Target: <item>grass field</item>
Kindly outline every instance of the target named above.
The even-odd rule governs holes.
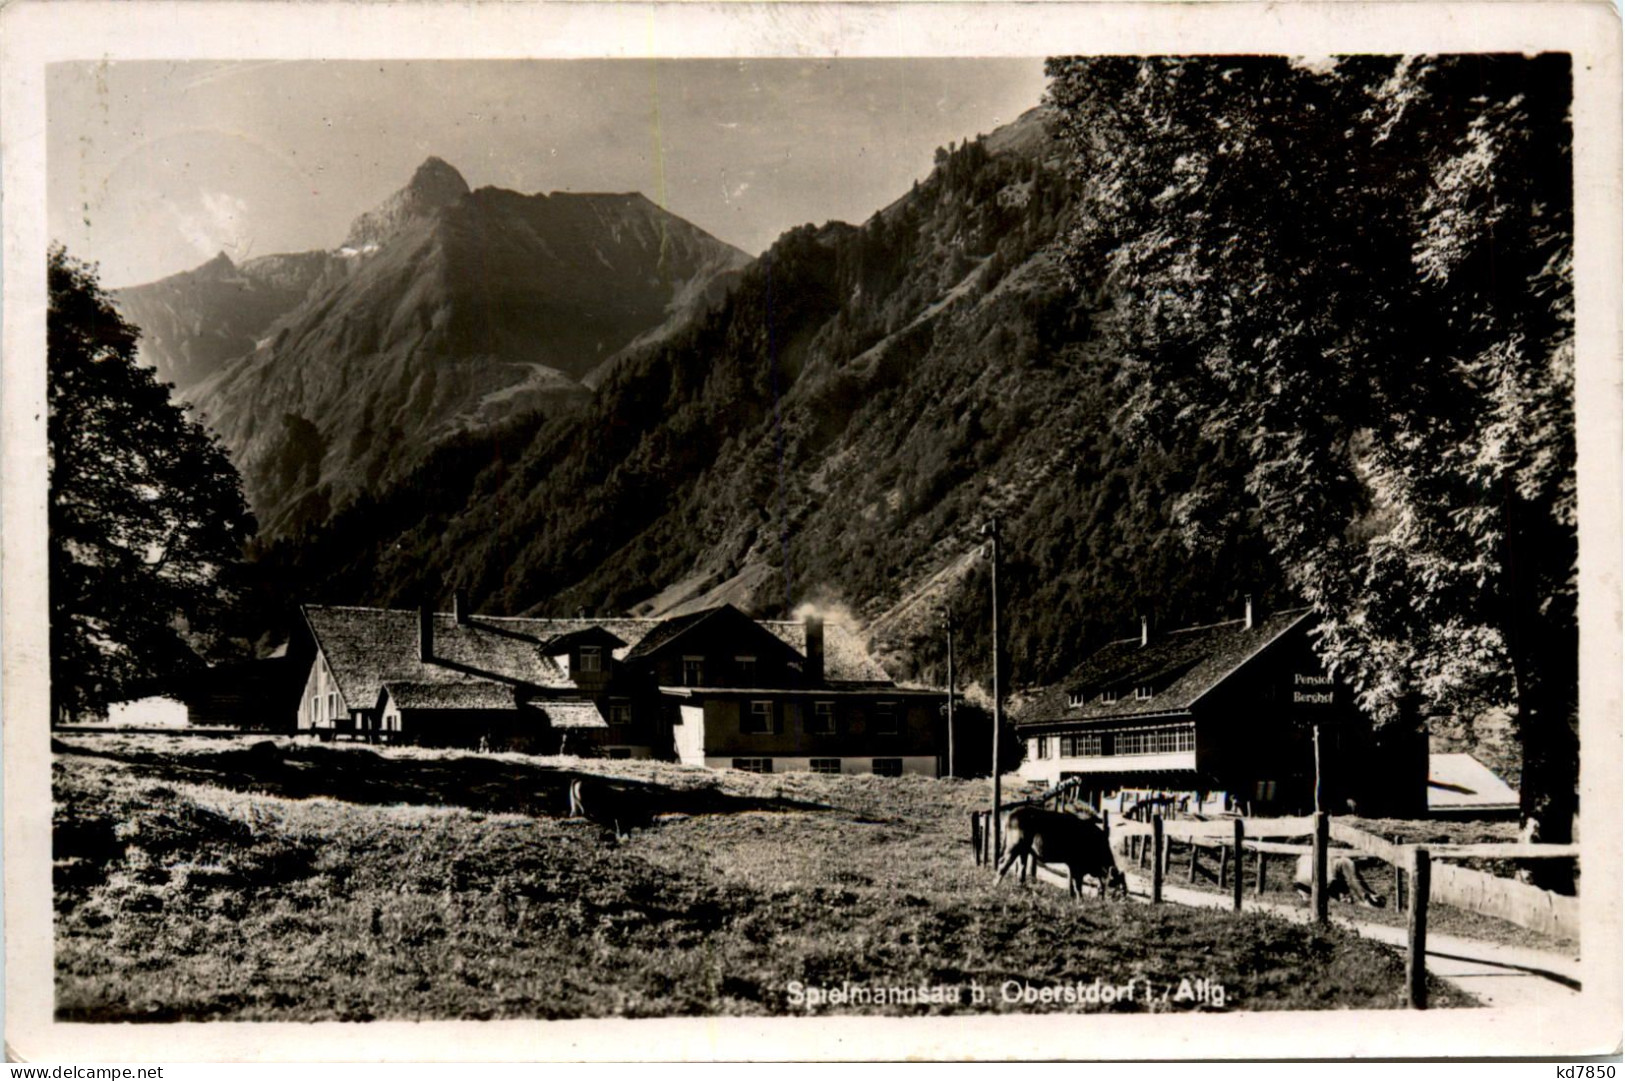
[[[1182,1010],[1218,1006],[1177,1000],[1181,979],[1223,985],[1225,1010],[1398,1007],[1404,968],[1396,954],[1337,929],[1317,929],[1274,918],[1069,898],[1051,887],[996,886],[971,860],[966,814],[987,797],[987,782],[896,778],[721,774],[657,764],[301,745],[276,754],[238,742],[135,736],[71,736],[54,758],[57,1012],[61,1020],[329,1020],[851,1013],[919,1014],[1011,1010]],[[562,819],[565,786],[578,769],[659,784],[664,816],[622,841],[588,822]],[[1132,1002],[1004,1002],[1003,988],[1091,985],[1137,983]],[[795,988],[937,988],[930,1002],[810,1004]],[[1436,1005],[1471,1004],[1458,990],[1436,984]]]

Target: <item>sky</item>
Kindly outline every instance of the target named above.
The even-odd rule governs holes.
[[[929,173],[935,148],[991,131],[1038,104],[1044,85],[1041,58],[1027,59],[831,59],[512,61],[130,62],[54,64],[47,75],[48,216],[51,236],[79,258],[100,263],[103,285],[116,287],[149,281],[199,265],[222,250],[237,262],[259,255],[336,247],[352,219],[399,189],[430,154],[446,159],[476,188],[491,185],[526,192],[637,191],[753,256],[794,225],[839,220],[860,223]]]

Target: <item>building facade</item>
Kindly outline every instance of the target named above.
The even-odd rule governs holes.
[[[302,609],[304,632],[290,651],[306,675],[295,730],[319,738],[676,760],[695,765],[751,770],[938,775],[942,736],[937,694],[898,687],[843,628],[826,628],[821,621],[757,621],[726,605],[666,619],[536,619],[475,616],[460,602],[453,613],[307,605]]]
[[[1320,664],[1307,637],[1311,621],[1308,610],[1286,611],[1255,620],[1250,601],[1243,619],[1152,635],[1143,626],[1141,637],[1108,643],[1063,683],[1038,693],[1021,711],[1017,730],[1027,743],[1022,775],[1051,784],[1079,776],[1094,803],[1126,809],[1141,801],[1175,802],[1189,810],[1239,809],[1248,814],[1298,814],[1314,809],[1318,805],[1335,813],[1418,814],[1426,811],[1427,753],[1425,736],[1418,731],[1376,730],[1354,704],[1350,690]]]

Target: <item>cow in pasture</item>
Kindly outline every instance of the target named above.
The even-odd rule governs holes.
[[[1370,907],[1384,907],[1384,899],[1373,892],[1362,878],[1353,859],[1349,856],[1328,854],[1327,881],[1328,898],[1355,902]],[[1313,853],[1304,853],[1297,861],[1294,878],[1294,887],[1307,898],[1312,894],[1313,882]]]
[[[1025,881],[1028,861],[1067,865],[1070,891],[1072,896],[1081,897],[1084,877],[1092,877],[1097,881],[1101,898],[1110,890],[1126,893],[1126,881],[1111,851],[1106,832],[1095,820],[1033,806],[1024,806],[1011,811],[1005,821],[1006,854],[997,874],[1001,881],[1016,860],[1022,861],[1021,880]]]
[[[653,815],[649,794],[640,788],[587,778],[575,778],[569,785],[569,817],[580,817],[597,824],[611,826],[618,839],[627,835],[634,826],[646,826],[652,823]]]

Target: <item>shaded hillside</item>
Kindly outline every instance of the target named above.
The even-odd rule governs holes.
[[[155,368],[159,377],[184,392],[220,370],[227,361],[253,350],[272,323],[301,303],[326,270],[331,257],[325,251],[263,256],[236,266],[225,253],[194,269],[147,284],[114,291],[113,297],[123,316],[142,329],[139,360]]]
[[[1275,581],[1240,520],[1215,525],[1227,538],[1209,564],[1191,560],[1168,514],[1197,472],[1224,477],[1227,457],[1217,447],[1187,461],[1131,451],[1114,427],[1117,364],[1091,342],[1091,320],[1046,250],[1068,224],[1072,201],[1035,113],[1008,130],[940,153],[932,176],[861,227],[835,223],[792,230],[746,272],[726,305],[612,367],[594,399],[575,415],[473,435],[443,449],[406,483],[359,504],[324,531],[262,553],[288,594],[341,602],[405,602],[461,584],[488,611],[673,610],[726,598],[762,614],[786,614],[807,600],[850,606],[901,674],[934,675],[940,655],[934,605],[951,604],[962,632],[963,666],[974,677],[986,676],[986,565],[973,558],[981,522],[995,513],[1004,521],[1007,561],[1002,581],[1017,680],[1049,679],[1148,611],[1169,624],[1208,618],[1233,602],[1241,581],[1265,595]]]
[[[357,221],[301,304],[282,315],[250,351],[192,389],[190,396],[230,448],[266,537],[318,526],[361,493],[401,480],[438,441],[525,414],[568,412],[589,394],[578,381],[633,343],[649,343],[671,325],[720,300],[746,256],[635,194],[561,194],[528,196],[492,188],[471,192],[453,167],[431,157],[407,186]]]

